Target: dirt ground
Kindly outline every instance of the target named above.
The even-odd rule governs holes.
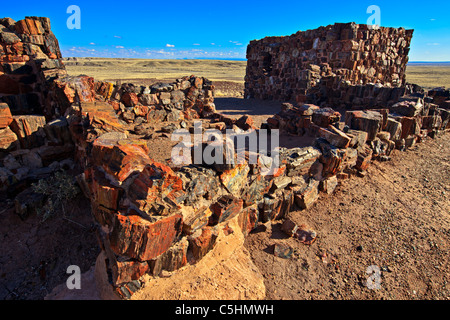
[[[315,299],[450,299],[450,269],[448,252],[450,248],[450,204],[448,197],[450,190],[450,132],[434,141],[430,139],[405,152],[396,151],[390,162],[374,162],[363,179],[355,177],[342,181],[333,195],[322,195],[311,210],[292,212],[289,217],[299,224],[307,223],[317,231],[318,239],[309,247],[292,238],[287,238],[280,229],[280,223],[275,223],[266,230],[262,229],[251,234],[245,244],[254,262],[263,274],[267,291],[267,299],[287,299],[304,300]],[[277,243],[287,243],[294,249],[294,256],[288,260],[273,256],[273,246]],[[366,286],[369,278],[369,284],[376,284],[375,273],[366,274],[370,266],[378,266],[380,273],[380,289],[371,290]]]
[[[67,205],[66,215],[64,219],[61,212],[56,212],[54,217],[44,221],[35,214],[24,221],[15,213],[14,204],[3,195],[0,195],[0,239],[2,244],[0,248],[0,300],[41,300],[52,291],[54,287],[65,282],[69,276],[66,272],[70,265],[80,266],[81,272],[85,272],[92,267],[100,251],[93,227],[94,222],[91,214],[89,201],[81,195],[76,198]]]

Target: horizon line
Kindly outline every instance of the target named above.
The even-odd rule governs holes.
[[[205,60],[234,61],[247,61],[247,59],[245,58],[234,58],[212,57],[207,57],[185,58],[141,58],[135,57],[137,58],[121,57],[93,57],[95,56],[89,57],[88,56],[82,57],[69,56],[67,57],[62,57],[62,59],[71,59],[75,58],[84,59],[109,59],[134,60],[132,59],[141,60]],[[421,63],[425,64],[430,63],[430,64],[435,63],[439,63],[450,64],[450,60],[448,61],[427,61],[422,60],[418,61],[409,61],[408,64],[414,64]]]

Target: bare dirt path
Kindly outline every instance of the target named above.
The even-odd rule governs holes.
[[[275,223],[267,230],[251,234],[246,241],[246,247],[251,253],[253,261],[264,275],[268,299],[450,299],[450,271],[449,258],[450,236],[450,133],[433,140],[429,139],[406,152],[396,152],[391,162],[373,163],[364,178],[353,177],[342,182],[333,195],[322,195],[314,207],[307,211],[291,212],[291,218],[297,223],[307,223],[317,231],[319,236],[316,242],[310,246],[306,246],[291,238],[287,239],[281,231],[279,223]],[[287,243],[295,249],[293,258],[286,260],[273,256],[274,243]],[[380,290],[369,290],[366,284],[368,279],[375,280],[375,274],[366,274],[368,266],[377,266],[380,271]]]

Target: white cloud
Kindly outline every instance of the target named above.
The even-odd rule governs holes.
[[[200,44],[196,43],[192,44],[195,46],[200,46]]]
[[[213,46],[217,44],[213,43],[211,43],[212,46],[213,44]]]
[[[91,43],[88,44],[92,45],[97,45],[95,43],[91,42]]]
[[[436,19],[432,18],[431,17],[430,21],[436,21]]]
[[[439,43],[427,43],[428,46],[438,46],[441,44]]]
[[[171,44],[166,44],[166,47],[170,48],[174,48],[176,46]]]
[[[90,57],[112,57],[131,58],[172,59],[214,58],[236,58],[243,57],[242,51],[240,53],[241,48],[230,49],[229,51],[218,51],[210,50],[206,51],[198,47],[187,50],[170,48],[158,49],[146,48],[142,50],[140,49],[136,50],[122,46],[114,46],[109,47],[109,50],[105,48],[100,48],[92,49],[92,46],[80,47],[71,46],[63,50],[63,56]]]
[[[115,35],[114,34],[114,38],[122,39],[121,38],[123,37]]]

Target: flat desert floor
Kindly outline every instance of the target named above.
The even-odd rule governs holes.
[[[188,75],[192,75],[202,76],[219,83],[226,82],[231,82],[230,86],[243,89],[244,79],[246,71],[246,61],[201,60],[154,60],[132,59],[88,58],[76,58],[76,61],[72,60],[65,61],[66,67],[70,75],[74,75],[85,74],[93,77],[98,80],[104,80],[113,81],[120,80],[124,81],[129,80],[163,80],[170,81]],[[450,63],[413,63],[407,66],[407,82],[414,83],[428,89],[444,86],[450,88]],[[219,86],[219,96],[239,96],[239,94],[234,88],[228,92]]]

